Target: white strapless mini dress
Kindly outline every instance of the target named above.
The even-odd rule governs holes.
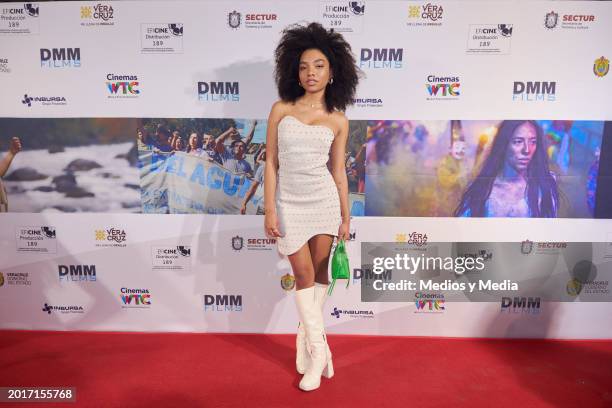
[[[278,145],[278,159],[279,163],[276,206],[280,229],[284,237],[277,238],[279,252],[285,256],[297,252],[313,235],[322,234],[337,235],[341,219],[340,201],[338,191],[333,178],[327,167],[331,145],[334,139],[334,133],[330,128],[320,125],[308,125],[291,116],[286,116],[279,122],[277,135]]]

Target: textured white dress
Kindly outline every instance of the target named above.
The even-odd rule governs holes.
[[[284,116],[278,126],[278,180],[276,202],[280,231],[284,236],[277,239],[279,253],[286,255],[294,253],[314,235],[323,234],[337,235],[341,217],[339,194],[333,178],[327,167],[331,145],[334,139],[334,133],[329,127],[320,125],[308,125],[291,116]]]

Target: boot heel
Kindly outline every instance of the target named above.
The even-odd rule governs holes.
[[[326,378],[330,379],[331,378],[334,376],[334,371],[333,364],[331,359],[329,359],[325,368],[323,371],[322,375]]]

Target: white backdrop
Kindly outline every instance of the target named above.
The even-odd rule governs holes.
[[[359,61],[362,49],[402,49],[400,68],[365,68],[357,98],[376,100],[371,106],[351,108],[347,113],[351,119],[541,119],[612,120],[610,76],[598,77],[592,73],[595,59],[612,56],[612,5],[606,2],[436,2],[432,18],[410,17],[411,6],[422,12],[426,2],[367,2],[364,14],[340,13],[351,17],[326,20],[323,15],[330,6],[348,7],[348,2],[67,2],[39,3],[39,17],[24,17],[19,27],[10,27],[4,18],[0,27],[0,56],[2,60],[0,114],[4,117],[190,117],[265,118],[275,98],[272,54],[282,28],[297,21],[339,22]],[[291,272],[288,260],[277,255],[274,244],[249,244],[249,239],[263,239],[262,216],[196,216],[117,214],[0,214],[0,327],[25,329],[245,332],[287,333],[296,330],[296,314],[291,293],[280,288],[281,276]],[[612,306],[607,303],[544,303],[538,313],[504,313],[499,303],[446,303],[443,310],[418,313],[414,303],[361,303],[358,279],[346,291],[340,284],[326,306],[328,332],[391,335],[588,338],[612,337]],[[612,241],[612,220],[558,219],[476,219],[363,217],[352,219],[356,239],[348,244],[352,268],[359,268],[360,241],[395,241],[398,233],[426,232],[429,241]],[[469,29],[495,27],[501,24],[512,25],[512,36],[499,38],[500,52],[469,51]],[[512,101],[514,81],[556,82],[555,101]],[[198,82],[239,82],[239,102],[198,101]],[[80,65],[55,68],[41,67],[40,48],[80,48]],[[447,100],[427,100],[427,76],[459,77],[460,96]],[[107,74],[137,76],[139,94],[129,98],[108,98]],[[143,42],[143,31],[182,23],[183,36],[168,36],[156,52]],[[59,267],[95,267],[95,281],[61,281]],[[235,296],[243,304],[215,311],[205,307],[205,295]],[[183,245],[191,254],[167,266],[156,256],[158,249],[175,249]],[[121,288],[145,292],[145,305],[124,304]],[[65,97],[65,104],[23,103],[25,93],[30,97]],[[106,21],[87,16],[99,5],[113,6],[113,16]],[[2,3],[2,16],[19,15],[25,3]],[[565,15],[591,15],[593,19],[574,26],[562,23]],[[56,238],[44,238],[31,245],[43,226],[55,228]],[[559,19],[552,29],[545,26],[546,15],[555,12]],[[248,15],[265,15],[262,26],[246,19]],[[242,250],[231,246],[233,237],[243,238]],[[117,241],[107,240],[111,229],[118,230]],[[358,316],[333,311],[367,312]]]

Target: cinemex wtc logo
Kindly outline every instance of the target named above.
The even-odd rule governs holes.
[[[243,304],[242,295],[221,295],[217,294],[215,295],[206,294],[204,297],[204,312],[243,312]]]
[[[126,288],[121,288],[120,298],[122,303],[122,308],[151,308],[151,295],[149,289],[144,289],[136,288],[138,289]]]
[[[415,304],[416,308],[415,313],[441,313],[445,311],[445,304],[444,295],[440,293],[431,294],[418,292],[415,295]]]
[[[403,48],[362,48],[360,52],[360,62],[359,64],[360,68],[375,69],[398,69],[402,68],[403,56]]]
[[[106,79],[106,85],[109,93],[108,98],[135,98],[140,94],[140,90],[138,88],[139,84],[137,75],[123,75],[107,74]]]
[[[436,100],[445,99],[447,100],[452,99],[457,100],[460,95],[459,87],[461,86],[459,76],[446,76],[438,77],[434,75],[428,75],[426,84],[425,84],[428,95],[426,100]]]

